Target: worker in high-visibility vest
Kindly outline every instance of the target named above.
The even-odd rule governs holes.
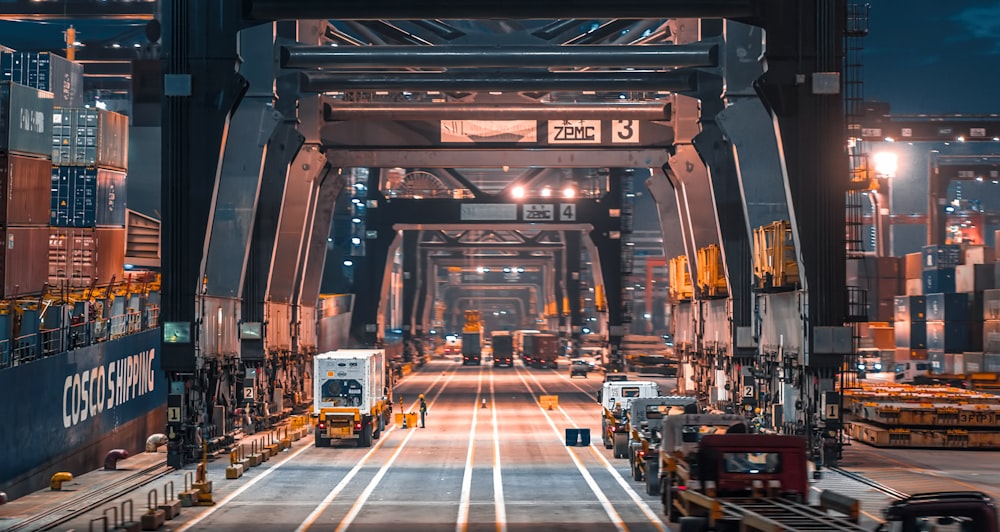
[[[423,394],[419,395],[420,402],[419,406],[420,416],[420,421],[421,423],[420,428],[425,428],[425,418],[427,414],[427,405]]]

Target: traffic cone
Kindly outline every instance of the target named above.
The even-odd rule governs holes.
[[[482,398],[481,407],[482,408],[487,408],[487,403],[485,398]]]
[[[403,411],[402,418],[403,418],[402,429],[408,429],[407,418],[408,417],[406,413],[404,412]]]

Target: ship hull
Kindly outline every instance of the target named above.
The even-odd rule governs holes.
[[[0,448],[6,449],[4,460],[0,460],[0,489],[13,498],[44,488],[53,473],[64,470],[77,475],[102,467],[105,454],[112,449],[125,449],[130,454],[143,452],[148,435],[161,432],[165,426],[166,380],[160,368],[160,330],[154,329],[62,353],[0,371],[0,389],[7,400],[0,404]]]

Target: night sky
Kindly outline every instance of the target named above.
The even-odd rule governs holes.
[[[968,113],[973,114],[1000,113],[1000,105],[996,96],[1000,87],[1000,0],[871,0],[869,35],[865,41],[865,98],[890,102],[892,113]]]

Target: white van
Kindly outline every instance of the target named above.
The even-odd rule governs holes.
[[[660,396],[658,384],[654,381],[636,380],[628,380],[626,381],[615,381],[603,383],[602,389],[598,393],[598,399],[605,408],[610,411],[615,410],[616,405],[620,405],[622,411],[627,411],[631,406],[632,400],[638,398],[648,398]]]

